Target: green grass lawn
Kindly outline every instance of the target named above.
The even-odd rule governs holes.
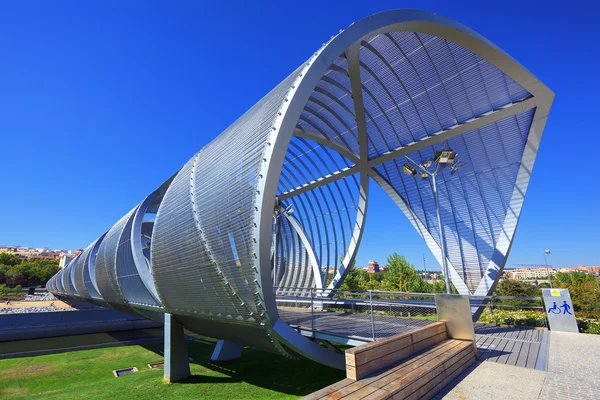
[[[298,398],[344,378],[344,373],[307,360],[291,360],[266,352],[245,348],[241,359],[227,362],[210,362],[215,341],[206,339],[194,339],[189,341],[189,351],[192,358],[191,369],[193,376],[184,381],[167,385],[162,381],[163,369],[148,370],[147,363],[162,361],[162,345],[130,346],[77,351],[32,357],[0,360],[0,399],[100,399],[104,400],[165,398],[170,399],[198,398],[209,399],[245,398],[262,399],[285,399]],[[113,377],[112,370],[136,366],[139,372],[117,378]]]

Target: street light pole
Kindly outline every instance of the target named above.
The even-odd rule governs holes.
[[[435,201],[437,217],[439,233],[440,233],[440,244],[442,255],[442,261],[443,271],[445,279],[446,289],[446,293],[449,294],[451,293],[449,277],[446,255],[445,242],[445,237],[441,217],[440,209],[439,198],[437,190],[436,177],[436,173],[431,175],[432,180],[433,192]]]
[[[438,173],[442,172],[443,168],[441,164],[450,165],[450,169],[453,174],[455,172],[466,163],[458,163],[455,159],[456,154],[448,149],[444,154],[449,159],[442,161],[439,156],[432,160],[428,160],[419,164],[406,155],[406,159],[415,167],[406,164],[402,167],[405,173],[415,175],[417,170],[415,168],[419,170],[420,174],[423,179],[431,178],[432,189],[435,203],[440,240],[440,244],[443,272],[445,280],[446,290],[446,294],[451,294],[451,290],[448,265],[447,260],[445,236],[442,223],[441,214],[441,210],[436,178]],[[427,169],[431,166],[433,166],[432,170]]]
[[[544,257],[546,269],[548,277],[550,288],[553,288],[551,277],[547,261],[546,256],[546,254],[550,254],[552,253],[548,250],[545,250],[544,253]]]

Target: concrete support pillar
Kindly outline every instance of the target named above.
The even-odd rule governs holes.
[[[190,371],[187,344],[185,337],[183,327],[175,319],[173,315],[165,312],[164,335],[164,380],[168,383],[175,382],[186,378],[191,375]]]
[[[230,360],[237,359],[241,358],[242,350],[242,345],[223,340],[218,340],[212,355],[211,358],[212,361],[225,361]]]

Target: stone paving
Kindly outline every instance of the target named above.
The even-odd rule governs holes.
[[[478,362],[458,377],[434,398],[437,400],[507,400],[511,399],[520,400],[600,400],[600,335],[556,332],[550,332],[548,371],[542,371],[488,362]]]
[[[476,363],[441,392],[435,396],[433,400],[533,400],[537,399],[542,388],[546,373],[543,371],[486,361]]]
[[[596,335],[558,332],[551,332],[548,371],[539,398],[543,400],[588,399],[600,400],[600,336]]]

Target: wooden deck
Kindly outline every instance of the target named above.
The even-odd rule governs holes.
[[[548,330],[523,327],[501,327],[485,324],[475,324],[475,331],[480,360],[541,370],[546,370],[549,344],[549,334]],[[307,308],[280,308],[280,317],[291,326],[299,330],[324,332],[329,334],[351,336],[356,339],[366,342],[372,341],[372,328],[369,314],[356,314],[332,312],[315,312],[311,317],[311,311]],[[380,339],[427,325],[435,321],[374,315],[375,339]]]
[[[476,324],[475,328],[479,358],[482,361],[488,361],[528,368],[543,370],[547,370],[547,362],[549,339],[549,332],[546,330],[521,327],[499,327],[480,324]]]

